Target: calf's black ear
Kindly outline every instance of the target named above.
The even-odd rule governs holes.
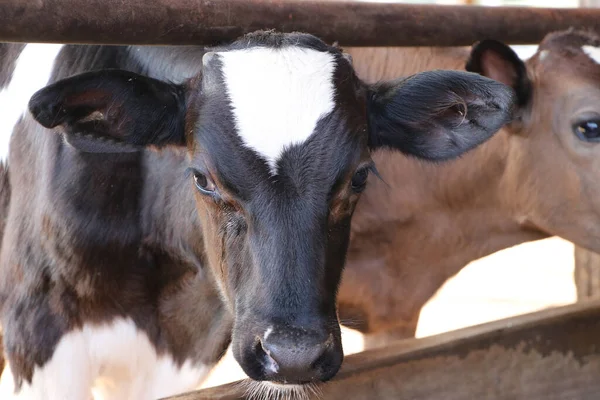
[[[371,149],[385,147],[398,150],[406,154],[433,161],[441,161],[455,158],[487,140],[505,124],[510,121],[515,100],[514,92],[511,88],[501,83],[477,74],[462,71],[439,70],[419,73],[404,79],[380,83],[371,87],[369,97],[369,141]]]
[[[29,110],[36,121],[47,128],[63,127],[68,141],[82,151],[95,152],[119,152],[136,151],[146,146],[150,146],[185,145],[184,129],[185,111],[185,94],[183,86],[168,83],[123,70],[101,70],[81,74],[58,81],[36,92],[29,101]]]

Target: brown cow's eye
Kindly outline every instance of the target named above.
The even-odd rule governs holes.
[[[355,174],[352,179],[351,183],[353,191],[359,193],[363,191],[365,189],[368,176],[368,168],[360,168]]]
[[[575,133],[581,140],[593,142],[600,142],[600,118],[595,120],[590,120],[579,123],[574,126]]]
[[[200,172],[195,171],[193,175],[194,182],[199,191],[206,194],[212,194],[215,192],[216,188],[213,182],[204,174]]]

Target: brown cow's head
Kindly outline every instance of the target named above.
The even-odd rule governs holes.
[[[585,32],[570,30],[548,35],[540,45],[536,54],[525,63],[505,44],[489,40],[478,43],[474,48],[467,66],[467,70],[483,74],[513,87],[519,97],[515,121],[506,126],[510,141],[508,159],[508,168],[505,174],[511,192],[506,195],[515,200],[518,213],[532,224],[550,235],[557,235],[600,253],[600,44],[600,40],[596,35]]]
[[[512,89],[476,74],[454,71],[428,72],[374,86],[365,85],[356,76],[350,61],[341,51],[307,34],[260,33],[250,34],[229,47],[205,54],[201,74],[180,86],[119,70],[91,72],[59,81],[35,93],[29,107],[36,120],[49,129],[61,125],[67,141],[80,151],[131,151],[147,147],[183,146],[188,152],[190,187],[196,194],[197,210],[201,218],[208,259],[224,297],[234,316],[233,353],[250,378],[285,383],[302,383],[328,380],[338,372],[343,356],[336,310],[336,294],[344,263],[352,212],[373,166],[369,151],[383,146],[424,159],[434,161],[454,158],[486,140],[509,119],[513,103]]]

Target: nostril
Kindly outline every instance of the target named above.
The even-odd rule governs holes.
[[[278,373],[279,369],[277,362],[273,359],[271,355],[270,350],[263,345],[263,341],[259,338],[257,338],[257,343],[255,348],[255,352],[260,361],[264,368],[267,375],[273,375]]]
[[[336,369],[336,365],[340,362],[338,358],[334,356],[333,352],[333,348],[329,346],[325,346],[323,350],[319,356],[311,365],[311,367],[319,372],[324,373],[329,370]]]

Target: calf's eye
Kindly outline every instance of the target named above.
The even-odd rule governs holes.
[[[194,171],[193,176],[194,182],[199,191],[206,194],[211,194],[215,192],[216,188],[214,184],[205,174],[198,171]]]
[[[574,126],[574,131],[578,138],[585,141],[596,142],[600,142],[600,119],[593,120],[589,120],[579,123]]]
[[[363,191],[365,189],[368,176],[368,168],[360,168],[354,175],[352,179],[351,184],[353,191],[359,193]]]

